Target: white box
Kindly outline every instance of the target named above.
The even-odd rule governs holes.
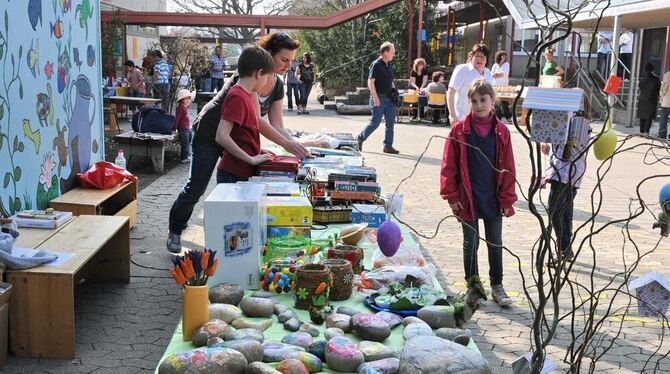
[[[225,283],[237,284],[246,289],[260,289],[259,274],[261,266],[262,249],[265,244],[267,227],[266,200],[266,186],[262,184],[230,184],[224,183],[218,185],[206,199],[204,205],[205,247],[217,251],[216,257],[219,261],[216,273],[208,281],[209,286]]]

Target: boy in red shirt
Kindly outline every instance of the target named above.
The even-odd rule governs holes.
[[[181,147],[181,163],[186,163],[191,161],[191,144],[193,137],[193,133],[191,129],[191,125],[189,116],[188,109],[195,95],[195,92],[191,92],[185,89],[181,89],[177,94],[176,98],[177,102],[177,107],[175,111],[175,120],[172,129],[178,131]]]
[[[260,133],[271,140],[276,139],[279,134],[271,125],[262,125],[259,120],[259,104],[254,92],[258,93],[274,72],[274,63],[270,54],[260,47],[254,46],[245,48],[239,58],[238,63],[239,81],[229,90],[222,107],[221,118],[216,135],[216,140],[224,149],[222,156],[217,167],[217,183],[233,183],[247,180],[255,174],[255,166],[270,159],[271,155],[260,151]]]

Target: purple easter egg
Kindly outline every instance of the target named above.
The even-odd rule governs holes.
[[[383,254],[388,257],[394,256],[398,249],[402,241],[402,237],[400,227],[393,221],[386,221],[382,223],[378,230],[377,238],[377,242],[380,249]]]

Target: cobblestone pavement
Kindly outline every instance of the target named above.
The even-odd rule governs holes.
[[[178,165],[141,191],[138,212],[138,225],[131,231],[132,277],[130,284],[83,284],[75,290],[77,357],[71,360],[28,359],[11,357],[3,373],[148,373],[154,369],[169,341],[180,315],[180,290],[167,275],[171,256],[165,249],[168,214],[172,201],[188,176],[188,165]],[[507,373],[514,359],[530,350],[530,328],[533,317],[523,287],[536,299],[538,290],[532,285],[531,264],[531,249],[538,236],[537,222],[520,193],[516,216],[504,221],[504,243],[520,260],[519,264],[509,253],[505,255],[505,286],[514,300],[512,307],[503,310],[490,301],[485,302],[469,324],[478,345],[495,372]],[[636,254],[632,239],[643,253],[654,247],[660,236],[651,230],[652,216],[646,213],[630,223],[626,234],[621,224],[610,225],[592,239],[593,250],[586,245],[575,262],[575,276],[587,286],[592,263],[597,264],[593,273],[594,284],[599,288],[612,279],[615,287],[621,283],[620,273],[630,265]],[[661,324],[656,319],[637,317],[635,301],[629,306],[630,316],[623,318],[612,316],[604,320],[596,337],[613,346],[601,359],[596,368],[599,373],[639,373],[660,342]],[[401,185],[398,192],[404,195],[403,219],[419,232],[427,236],[434,236],[438,221],[448,213],[447,205],[439,196],[439,169],[444,141],[438,138],[433,140],[412,177]],[[383,127],[364,144],[364,155],[368,164],[377,167],[380,180],[386,191],[392,191],[411,172],[431,135],[447,136],[449,129],[420,125],[398,124],[395,145],[402,153],[393,156],[382,153]],[[638,182],[644,177],[667,172],[666,165],[644,165],[644,149],[636,149],[616,158],[600,192],[595,193],[596,201],[602,197],[602,206],[594,221],[595,230],[601,228],[609,222],[626,217]],[[454,219],[447,219],[433,239],[419,239],[438,270],[443,286],[453,293],[464,292],[461,248],[462,238],[460,226]],[[286,111],[285,124],[293,129],[359,132],[368,120],[368,116],[340,116],[314,107],[310,109],[311,115],[299,116]],[[591,211],[591,193],[595,187],[597,161],[590,156],[587,176],[576,198],[575,228],[587,219]],[[546,348],[562,373],[569,367],[563,360],[566,346],[574,340],[570,334],[570,319],[558,322],[556,336]],[[641,261],[633,275],[638,276],[652,270],[658,270],[668,275],[668,239],[663,239],[656,250]],[[525,142],[512,128],[518,178],[523,189],[527,189],[531,174]],[[200,248],[204,245],[202,204],[198,204],[183,239],[185,248]],[[641,186],[640,197],[649,204],[655,204],[662,179],[655,179]],[[599,320],[605,313],[605,308],[615,295],[613,288],[599,294],[596,300],[601,304],[594,313]],[[581,289],[581,294],[573,298],[566,290],[559,295],[559,311],[571,307],[573,301],[589,300]],[[628,299],[618,296],[611,313],[620,314],[628,305]],[[484,279],[487,267],[486,251],[481,249],[479,262]],[[660,362],[658,372],[670,372],[670,358]],[[670,349],[666,342],[654,361]],[[541,191],[542,200],[546,201],[549,189]],[[583,318],[576,318],[575,324],[583,327]],[[578,239],[583,238],[587,229],[581,229]],[[215,185],[213,177],[208,190]],[[525,273],[525,284],[519,271]],[[617,336],[619,323],[623,329]],[[599,355],[590,351],[588,357]],[[645,368],[651,373],[653,366]]]

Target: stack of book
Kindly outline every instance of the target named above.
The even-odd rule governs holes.
[[[17,212],[15,216],[11,217],[17,222],[18,227],[33,228],[38,228],[53,229],[67,222],[73,216],[73,212],[68,212],[54,211],[52,208],[47,210],[26,210]]]

